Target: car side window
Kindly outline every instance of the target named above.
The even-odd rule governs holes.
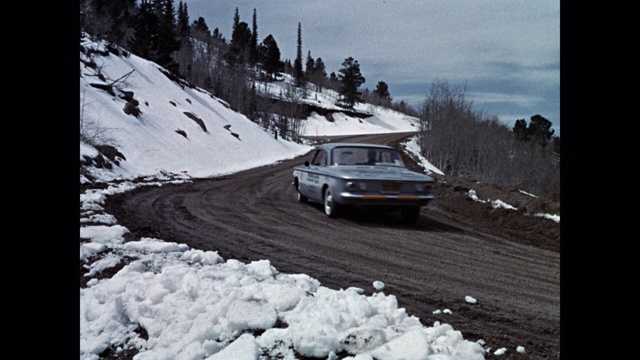
[[[313,158],[311,163],[312,165],[321,166],[326,166],[327,162],[327,155],[325,151],[323,150],[318,150],[315,154]]]

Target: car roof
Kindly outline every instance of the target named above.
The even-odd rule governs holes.
[[[329,150],[331,150],[338,147],[346,147],[344,146],[351,147],[365,147],[378,148],[393,149],[391,146],[377,144],[361,143],[336,142],[338,143],[328,143],[322,144],[317,147],[322,148]]]

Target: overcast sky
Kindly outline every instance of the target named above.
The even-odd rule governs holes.
[[[227,41],[231,39],[234,11],[238,8],[240,19],[252,26],[253,10],[256,9],[258,42],[272,33],[281,51],[281,59],[295,60],[297,45],[297,26],[301,23],[303,62],[310,50],[313,59],[322,58],[329,74],[334,71],[337,75],[343,60],[350,56],[357,60],[366,82],[362,86],[374,90],[379,80],[387,83],[394,101],[403,100],[416,108],[424,101],[434,81],[443,79],[453,88],[465,89],[466,98],[473,102],[474,110],[489,116],[496,115],[511,126],[518,119],[530,120],[531,116],[539,114],[551,121],[557,136],[560,132],[560,2],[556,0],[307,0],[236,0],[186,0],[191,23],[202,16],[211,30],[218,28]]]

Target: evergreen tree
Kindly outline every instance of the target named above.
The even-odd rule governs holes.
[[[157,45],[158,27],[158,21],[157,14],[155,10],[155,5],[149,0],[141,0],[138,10],[133,23],[133,35],[129,42],[129,46],[132,52],[141,57],[147,59],[151,59],[155,58]]]
[[[191,30],[192,36],[198,39],[203,41],[211,35],[209,28],[204,19],[205,18],[199,17],[198,19],[193,22],[191,26]]]
[[[524,141],[534,140],[539,144],[543,146],[552,139],[554,132],[551,128],[552,124],[549,120],[538,114],[531,117],[528,127],[524,119],[516,120],[512,131],[515,135],[516,139]]]
[[[340,85],[340,81],[338,77],[335,73],[336,72],[331,72],[329,76],[329,87],[334,90],[339,91]]]
[[[106,38],[109,42],[116,43],[126,42],[130,36],[130,29],[129,24],[135,12],[136,7],[135,0],[100,0],[84,1],[80,1],[81,13],[81,27],[95,36],[102,38]]]
[[[285,73],[293,76],[293,66],[291,63],[290,59],[286,59],[284,62],[284,71]]]
[[[151,59],[160,65],[173,72],[177,72],[177,64],[173,61],[172,54],[179,49],[180,44],[177,38],[176,21],[176,14],[173,0],[156,0],[156,13],[158,17],[157,53],[155,57]]]
[[[318,57],[315,62],[314,77],[314,81],[317,87],[317,91],[322,91],[326,78],[327,78],[326,67],[322,59],[323,58]]]
[[[222,43],[226,43],[226,40],[222,34],[223,33],[220,33],[218,28],[216,27],[213,32],[212,37],[213,39],[221,42]]]
[[[350,108],[353,108],[356,102],[360,100],[361,91],[360,93],[357,89],[366,81],[360,72],[359,62],[352,57],[348,57],[341,63],[342,67],[339,71],[340,75],[338,77],[341,83],[340,90],[339,92],[342,96],[342,102]]]
[[[232,32],[233,33],[236,29],[240,22],[239,12],[237,6],[235,9],[233,21]]]
[[[270,33],[263,41],[259,51],[260,55],[260,59],[263,65],[264,70],[273,78],[276,73],[282,68],[280,58],[281,54],[276,41]]]
[[[135,8],[135,1],[131,2],[130,0],[119,0],[115,1],[108,2],[106,13],[110,26],[107,35],[108,40],[114,43],[120,43],[124,40],[130,20],[130,10]]]
[[[544,146],[549,141],[550,141],[554,133],[554,129],[551,129],[552,123],[547,119],[538,114],[536,114],[530,118],[530,122],[529,126],[528,131],[532,139],[534,139],[540,144]]]
[[[252,31],[251,38],[249,46],[249,59],[251,64],[255,64],[258,60],[258,46],[257,41],[258,37],[257,28],[257,18],[256,9],[254,8],[253,12],[253,16]]]
[[[293,75],[297,86],[302,86],[304,82],[304,74],[302,66],[302,48],[301,27],[301,23],[298,23],[297,40],[297,53],[296,58],[294,62],[293,69]]]
[[[179,3],[178,12],[178,36],[181,38],[186,38],[189,34],[189,23],[188,8],[186,3],[181,0]]]
[[[308,81],[312,81],[315,69],[315,62],[311,55],[311,51],[308,51],[307,59],[305,65],[305,77]]]
[[[389,86],[383,81],[378,81],[378,83],[373,91],[373,93],[376,97],[377,103],[378,105],[387,106],[391,106],[391,102],[393,99],[392,100],[391,95],[389,92]]]
[[[248,25],[246,22],[239,22],[237,26],[235,26],[232,36],[229,49],[229,55],[227,59],[231,65],[236,64],[244,64],[246,59],[248,61],[249,53],[249,48],[251,40],[252,35]]]
[[[528,141],[530,137],[527,128],[527,124],[525,119],[517,119],[512,130],[516,138],[517,139],[523,141]]]
[[[177,34],[178,49],[172,53],[172,58],[177,65],[177,70],[173,71],[176,73],[184,76],[187,78],[191,78],[194,64],[194,49],[191,42],[189,20],[187,6],[182,0],[180,0],[178,5],[176,29]],[[202,79],[199,75],[198,79]]]
[[[388,85],[383,81],[379,81],[376,86],[376,87],[373,92],[379,97],[382,99],[391,99],[391,97],[388,89]]]

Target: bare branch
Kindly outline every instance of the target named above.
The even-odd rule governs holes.
[[[112,82],[109,86],[113,87],[117,82],[122,80],[126,78],[132,74],[135,70],[134,68],[133,70],[117,79]]]

